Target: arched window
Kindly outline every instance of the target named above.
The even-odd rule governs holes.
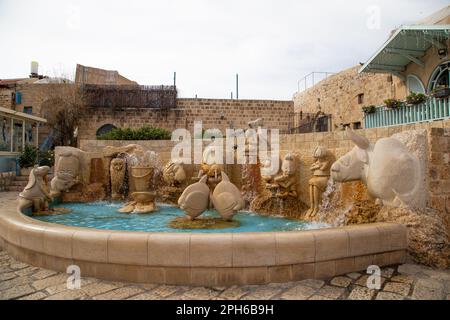
[[[100,136],[107,133],[116,128],[117,127],[111,124],[105,124],[98,129],[96,133],[96,136]]]
[[[408,75],[407,78],[407,88],[409,93],[413,92],[416,93],[425,93],[425,89],[423,84],[422,82],[417,76],[413,75]]]
[[[430,79],[428,86],[428,91],[430,92],[436,88],[443,87],[449,87],[449,81],[450,65],[450,61],[448,61],[438,66],[433,72]]]

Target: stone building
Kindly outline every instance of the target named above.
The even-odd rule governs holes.
[[[364,114],[361,109],[364,106],[382,106],[385,99],[396,99],[403,100],[411,92],[422,93],[430,95],[439,87],[448,87],[450,68],[449,49],[450,11],[449,5],[429,17],[412,25],[403,25],[392,32],[389,38],[377,52],[362,66],[355,66],[329,77],[310,88],[294,95],[294,109],[298,111],[315,113],[319,111],[332,114],[333,124],[333,129],[340,129],[345,126],[359,128],[364,126]]]
[[[192,129],[194,121],[202,121],[204,129],[217,128],[225,132],[225,128],[244,129],[248,127],[247,122],[260,118],[264,119],[264,127],[287,131],[291,125],[292,116],[294,109],[293,101],[251,100],[211,99],[181,99],[176,97],[176,88],[172,86],[139,86],[136,82],[129,80],[122,76],[116,71],[110,71],[77,65],[75,84],[59,81],[53,81],[48,78],[34,78],[14,80],[3,80],[6,84],[0,86],[0,107],[31,114],[45,118],[53,111],[47,101],[59,91],[63,96],[66,88],[75,85],[82,86],[86,92],[95,92],[95,99],[88,99],[88,104],[84,111],[83,118],[78,129],[78,138],[93,139],[97,135],[115,127],[133,128],[149,125],[166,129],[170,131],[180,128]],[[40,145],[49,132],[49,127],[41,127]],[[161,94],[167,94],[169,99],[161,98]],[[142,94],[146,95],[140,100]],[[20,99],[14,98],[20,95]]]

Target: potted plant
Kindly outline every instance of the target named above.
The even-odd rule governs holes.
[[[54,165],[54,150],[49,149],[44,151],[39,151],[39,162],[38,160],[39,166],[49,166],[51,169]]]
[[[426,102],[427,98],[426,94],[420,93],[411,92],[406,98],[406,103],[409,105],[418,105],[423,103]]]
[[[26,144],[24,149],[20,155],[18,159],[19,164],[20,168],[20,174],[24,176],[26,176],[30,174],[33,168],[37,161],[38,153],[38,152],[37,148],[36,148],[30,144]]]
[[[362,110],[365,114],[369,114],[377,112],[376,111],[376,107],[375,105],[372,105],[368,106],[364,106],[363,105]]]
[[[405,104],[403,102],[397,99],[387,99],[383,101],[387,109],[396,109],[401,107]]]
[[[440,87],[436,87],[432,92],[432,96],[435,98],[440,99],[446,98],[450,96],[450,88],[448,87],[442,86],[438,86]]]

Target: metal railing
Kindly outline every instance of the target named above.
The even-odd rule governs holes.
[[[297,92],[300,92],[312,87],[319,82],[326,79],[330,76],[336,74],[333,72],[312,72],[299,79],[297,83],[298,88]]]
[[[450,118],[450,103],[448,98],[444,99],[437,99],[433,98],[422,104],[409,106],[405,105],[395,109],[388,109],[383,106],[375,108],[375,112],[366,114],[364,118],[364,122],[365,128],[373,128],[405,124],[429,121],[440,120]]]
[[[320,113],[316,114],[310,113],[296,112],[289,114],[289,127],[286,133],[303,133],[322,132],[331,131],[331,115],[327,114]]]

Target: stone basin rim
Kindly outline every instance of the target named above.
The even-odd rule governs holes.
[[[135,282],[189,285],[225,285],[252,284],[293,281],[308,278],[325,278],[366,269],[368,265],[375,264],[382,266],[403,263],[406,257],[407,241],[406,226],[395,223],[377,223],[309,230],[277,232],[205,233],[181,233],[107,230],[70,226],[36,220],[16,210],[16,201],[8,201],[4,207],[0,216],[0,246],[19,260],[41,267],[65,272],[68,265],[79,264],[83,274],[103,279]],[[15,206],[8,208],[8,203]]]

